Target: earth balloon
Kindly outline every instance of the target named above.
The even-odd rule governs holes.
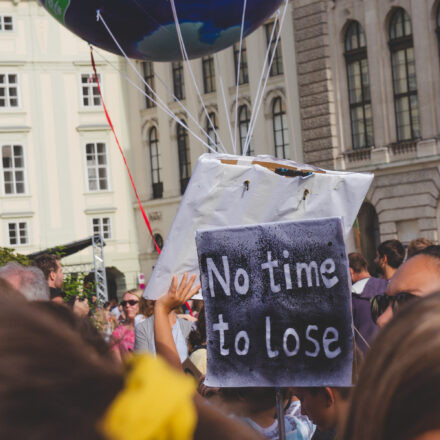
[[[119,50],[101,21],[96,21],[98,9],[113,34],[129,57],[157,61],[170,61],[182,59],[170,0],[39,0],[42,5],[60,22],[77,35],[93,45],[115,53],[120,54]],[[240,35],[244,0],[174,0],[178,19],[189,58],[196,58],[219,51],[240,40]],[[244,36],[248,35],[261,25],[280,7],[282,0],[247,0],[244,28]]]

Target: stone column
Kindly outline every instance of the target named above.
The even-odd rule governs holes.
[[[338,141],[335,121],[334,96],[332,82],[332,75],[330,58],[327,11],[328,1],[324,0],[299,0],[293,3],[293,10],[299,93],[303,143],[304,161],[324,168],[334,169],[337,152]]]

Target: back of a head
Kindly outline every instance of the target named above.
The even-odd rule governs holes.
[[[440,355],[440,292],[412,302],[402,308],[394,319],[379,333],[368,352],[362,367],[358,383],[353,395],[344,434],[341,440],[411,440],[428,431],[440,429]]]
[[[69,326],[55,319],[52,314],[42,309],[38,310],[32,303],[25,303],[18,309],[14,301],[5,300],[0,308],[0,407],[0,439],[44,439],[61,438],[65,440],[83,439],[90,440],[102,439],[96,428],[107,407],[122,387],[122,378],[114,364],[106,362],[94,352]]]
[[[381,243],[377,250],[381,259],[385,256],[387,257],[387,261],[389,266],[396,269],[401,265],[404,260],[405,256],[405,250],[401,242],[397,240],[389,240]]]
[[[368,271],[368,264],[365,258],[359,253],[353,252],[348,255],[349,262],[349,266],[354,272],[359,274],[363,272]]]
[[[59,257],[55,255],[51,254],[44,254],[35,258],[32,262],[33,266],[38,267],[43,273],[46,280],[48,280],[51,271],[56,271],[58,266],[57,265],[58,260],[59,262]]]
[[[407,259],[411,258],[412,256],[416,255],[426,248],[433,245],[433,243],[429,240],[425,238],[421,237],[413,240],[409,243],[407,251]]]
[[[0,268],[0,278],[2,278],[9,282],[14,288],[18,290],[30,301],[39,300],[45,301],[50,299],[48,286],[42,271],[38,268],[32,266],[26,267],[16,262],[9,262]]]
[[[417,255],[425,255],[431,257],[440,261],[440,245],[431,245],[421,250]]]
[[[13,301],[17,304],[28,302],[22,293],[17,290],[7,281],[3,278],[0,278],[0,304],[4,301],[8,302]]]

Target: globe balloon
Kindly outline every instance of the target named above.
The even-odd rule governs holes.
[[[77,35],[96,46],[120,55],[120,51],[102,22],[97,20],[98,9],[108,27],[127,55],[132,58],[156,61],[170,61],[182,59],[172,6],[172,0],[39,0],[42,5],[60,22]],[[222,50],[240,40],[244,0],[174,0],[175,8],[183,39],[189,58],[196,58]],[[247,0],[244,28],[244,36],[248,35],[261,25],[279,8],[283,0]]]

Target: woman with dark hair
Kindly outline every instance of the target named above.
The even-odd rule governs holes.
[[[395,318],[378,334],[365,358],[359,377],[357,386],[354,390],[344,432],[341,440],[440,440],[440,292],[432,295],[413,301],[400,309]]]

